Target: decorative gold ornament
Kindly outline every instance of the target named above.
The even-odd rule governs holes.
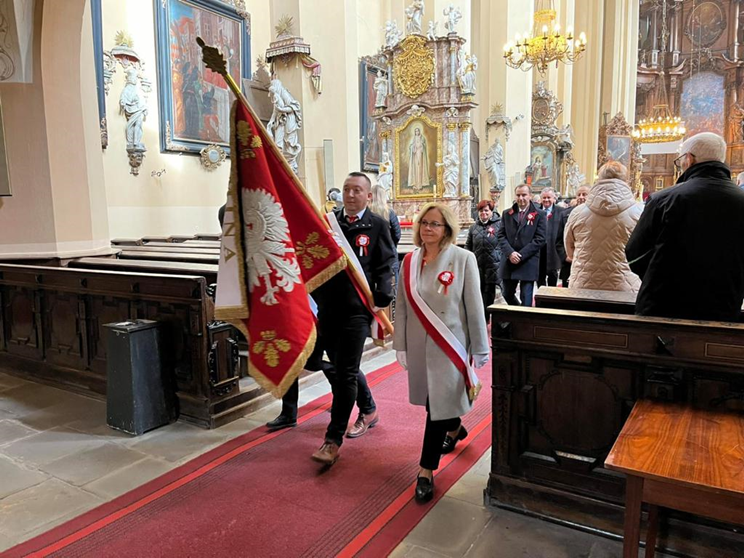
[[[201,163],[206,170],[212,171],[219,167],[226,159],[226,153],[224,149],[217,145],[212,144],[205,147],[200,151]]]
[[[255,150],[262,147],[262,143],[261,139],[258,135],[254,135],[250,126],[246,121],[242,120],[237,123],[238,150],[240,159],[255,158],[256,156]]]
[[[418,35],[410,35],[400,43],[402,51],[394,60],[393,71],[396,87],[406,96],[413,99],[419,97],[427,91],[433,82],[435,65],[433,51],[426,47],[426,38]]]
[[[570,27],[565,35],[560,33],[560,26],[556,23],[557,13],[553,7],[553,0],[539,0],[538,8],[534,15],[533,31],[526,33],[523,38],[517,33],[514,42],[507,43],[504,47],[504,55],[505,63],[510,67],[527,71],[536,68],[543,76],[552,62],[558,63],[571,64],[580,58],[586,50],[586,38],[585,33],[581,33],[576,40]]]

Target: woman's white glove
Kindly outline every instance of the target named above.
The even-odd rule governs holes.
[[[396,359],[399,364],[404,368],[407,369],[407,358],[406,351],[396,351]]]
[[[480,368],[487,364],[489,360],[489,355],[487,354],[475,354],[477,355],[473,355],[473,359],[475,368]]]

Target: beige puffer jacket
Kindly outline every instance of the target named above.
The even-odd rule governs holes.
[[[580,205],[571,212],[565,230],[564,236],[567,257],[573,259],[568,288],[638,292],[641,284],[640,278],[630,270],[625,254],[625,246],[643,211],[643,206],[635,201],[629,187],[626,183],[616,179],[599,180],[592,188],[585,204]]]

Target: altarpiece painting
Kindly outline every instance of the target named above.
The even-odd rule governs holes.
[[[398,199],[404,198],[435,197],[437,192],[437,186],[442,182],[437,178],[440,173],[436,163],[440,161],[440,154],[442,149],[441,130],[441,125],[435,123],[425,116],[411,118],[402,126],[395,131],[395,143],[396,195]]]
[[[207,44],[216,46],[226,59],[229,72],[238,84],[250,76],[250,23],[233,8],[216,0],[164,0],[156,3],[157,42],[161,141],[161,150],[197,153],[208,144],[229,146],[229,118],[232,96],[223,78],[205,67],[201,59],[201,50],[195,40],[200,36]]]
[[[374,83],[379,73],[384,71],[381,68],[366,60],[361,60],[360,65],[360,136],[362,166],[363,170],[377,172],[379,168],[382,152],[382,145],[379,134],[378,121],[374,118],[376,94],[374,88]]]

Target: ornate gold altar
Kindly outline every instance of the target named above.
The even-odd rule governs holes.
[[[377,96],[375,115],[383,156],[387,153],[392,163],[392,186],[390,190],[391,203],[397,214],[412,217],[426,203],[436,200],[445,202],[456,212],[462,224],[472,223],[471,208],[473,198],[470,191],[471,171],[471,110],[477,106],[474,102],[476,57],[465,54],[463,38],[452,32],[446,36],[437,38],[432,32],[427,37],[413,32],[404,38],[396,37],[374,58],[373,63],[384,70],[388,80],[385,97]]]
[[[622,113],[618,113],[611,121],[600,127],[599,136],[597,169],[609,161],[616,161],[622,163],[628,169],[629,177],[628,183],[638,199],[642,200],[644,189],[641,177],[645,160],[641,153],[641,144],[632,136],[633,126],[629,124]]]
[[[550,187],[563,196],[573,196],[577,188],[584,184],[585,179],[572,155],[573,143],[573,131],[570,123],[560,127],[555,123],[563,111],[563,106],[554,93],[546,88],[544,82],[539,82],[533,94],[532,103],[532,120],[530,164],[526,173],[527,181],[531,186],[533,193],[539,193],[542,189]]]

